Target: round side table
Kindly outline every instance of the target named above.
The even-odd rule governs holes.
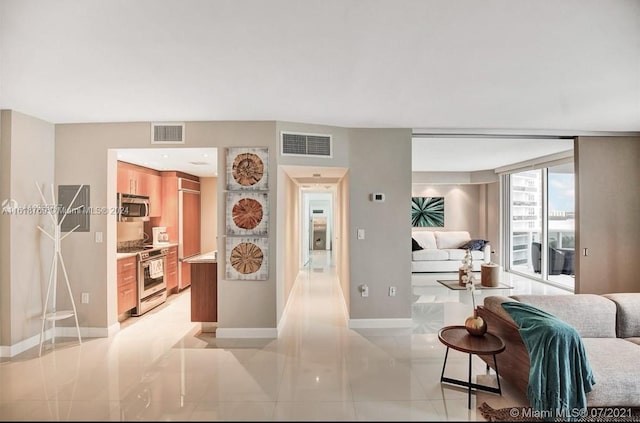
[[[438,338],[447,348],[440,381],[443,383],[448,383],[466,387],[468,388],[468,408],[471,409],[471,396],[472,388],[476,390],[481,390],[502,395],[496,355],[505,350],[505,345],[501,338],[488,332],[481,336],[473,336],[469,334],[464,326],[448,326],[441,329],[438,334]],[[492,355],[495,366],[496,376],[498,384],[498,388],[472,383],[472,356],[475,355]],[[464,381],[450,378],[444,376],[448,356],[449,348],[469,354],[469,364],[468,381]]]

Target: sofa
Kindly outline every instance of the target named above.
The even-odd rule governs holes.
[[[481,239],[472,239],[468,231],[433,231],[412,229],[412,262],[411,266],[412,272],[457,272],[461,265],[468,247],[471,251],[474,271],[479,271],[482,263],[489,263],[491,251],[489,242]]]
[[[488,331],[502,338],[506,346],[505,351],[498,355],[499,369],[500,376],[525,396],[527,392],[530,362],[528,353],[520,335],[517,325],[501,305],[504,301],[518,301],[529,304],[553,315],[576,328],[584,344],[586,355],[595,377],[594,389],[587,394],[587,405],[591,407],[640,407],[640,293],[617,293],[604,295],[586,294],[564,295],[535,295],[491,296],[484,298],[484,304],[478,307],[478,315],[487,322]],[[492,356],[480,356],[486,363],[495,369]]]

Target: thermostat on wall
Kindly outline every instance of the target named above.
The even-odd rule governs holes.
[[[372,193],[370,196],[371,201],[376,202],[384,202],[385,200],[385,195],[382,193]]]

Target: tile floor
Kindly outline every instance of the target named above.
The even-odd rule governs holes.
[[[308,269],[301,271],[292,296],[289,315],[278,339],[216,339],[213,334],[204,333],[189,318],[189,290],[171,297],[167,303],[141,317],[130,319],[114,337],[85,339],[81,346],[73,339],[58,339],[55,347],[48,345],[39,359],[37,348],[0,362],[0,421],[27,421],[73,420],[96,421],[116,420],[178,421],[244,420],[265,421],[392,420],[463,421],[484,420],[476,408],[483,401],[496,408],[523,403],[524,399],[514,393],[503,383],[503,397],[488,393],[473,394],[471,410],[467,409],[467,394],[463,388],[442,386],[439,381],[445,350],[436,337],[441,326],[461,323],[473,310],[468,291],[452,291],[435,281],[452,275],[413,274],[413,328],[401,330],[350,330],[341,305],[337,280],[329,258],[323,253],[315,253]],[[513,290],[480,291],[478,301],[488,294],[540,293],[569,293],[504,273],[502,281],[514,286]],[[450,351],[447,369],[448,377],[466,378],[468,362],[466,354]],[[486,375],[483,362],[476,358],[472,367],[479,383],[495,383],[495,374]]]

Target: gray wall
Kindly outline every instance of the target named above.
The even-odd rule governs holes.
[[[403,129],[390,130],[350,129],[349,201],[350,231],[349,235],[350,255],[350,315],[351,319],[388,318],[411,318],[411,251],[410,244],[411,234],[410,211],[411,181],[411,131]],[[370,193],[385,192],[385,203],[370,202]],[[369,297],[362,297],[357,289],[363,282],[369,286]],[[388,288],[391,284],[397,287],[397,297],[388,297]],[[365,228],[365,240],[357,240],[357,231]]]
[[[576,233],[576,293],[640,292],[637,269],[638,253],[638,241],[640,237],[640,191],[640,137],[578,137],[575,143],[575,161],[577,206]],[[588,257],[581,254],[583,248],[588,248]]]
[[[52,234],[54,226],[48,215],[32,214],[0,215],[2,231],[2,246],[0,250],[2,267],[1,280],[1,310],[0,318],[2,322],[1,345],[10,345],[39,335],[41,328],[41,319],[47,288],[54,247],[53,241],[40,232],[37,228],[38,224]],[[41,120],[13,111],[2,111],[2,177],[0,202],[6,199],[16,200],[19,206],[35,206],[44,204],[35,184],[42,189],[48,204],[53,203],[51,189],[54,178],[54,126]],[[69,297],[63,277],[59,277],[57,296],[60,300]]]

